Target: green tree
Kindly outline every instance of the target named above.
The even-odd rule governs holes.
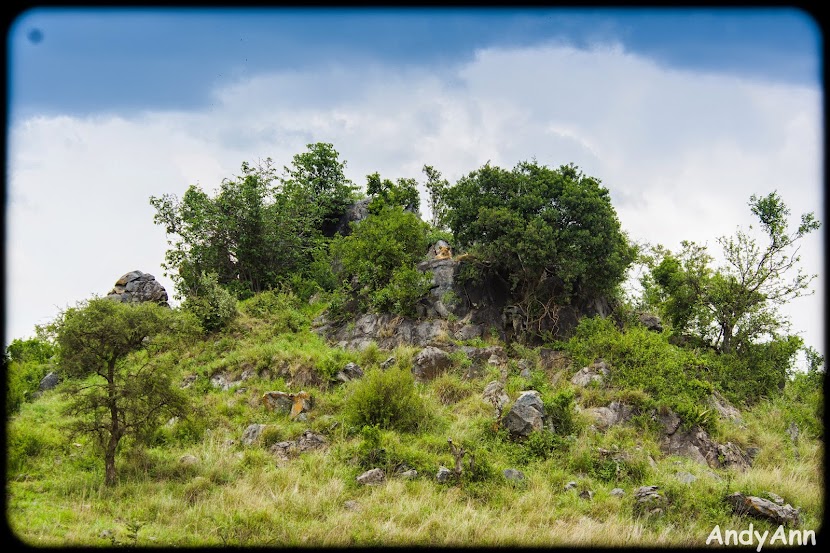
[[[724,353],[735,351],[764,339],[777,339],[781,330],[788,329],[788,320],[778,312],[778,308],[795,298],[812,293],[808,287],[815,275],[806,275],[799,266],[798,241],[821,226],[813,213],[802,214],[799,227],[791,232],[787,220],[789,210],[775,191],[763,197],[751,196],[749,206],[760,221],[765,243],[739,228],[734,236],[717,239],[724,252],[725,265],[716,269],[711,267],[712,260],[705,247],[684,241],[682,251],[676,256],[667,250],[659,248],[652,260],[650,273],[643,285],[651,299],[671,322],[675,333],[690,333]]]
[[[339,161],[339,154],[330,143],[307,144],[308,151],[294,156],[290,167],[285,167],[282,182],[286,194],[304,201],[307,208],[314,210],[315,227],[320,229],[324,236],[333,236],[337,223],[348,206],[356,199],[355,194],[357,187],[345,177],[346,161]]]
[[[237,299],[229,292],[220,286],[215,273],[206,274],[202,272],[198,284],[185,299],[181,308],[190,312],[199,320],[203,329],[210,332],[220,329],[232,320],[237,315]]]
[[[332,255],[339,267],[338,273],[341,280],[349,284],[351,293],[360,301],[362,307],[372,306],[379,311],[390,310],[409,315],[414,311],[414,303],[428,291],[431,280],[431,273],[418,274],[414,266],[424,255],[429,245],[427,239],[428,225],[415,214],[398,206],[385,208],[377,214],[373,214],[353,227],[353,231],[349,236],[341,237],[332,243]]]
[[[458,245],[483,261],[484,265],[507,281],[528,330],[537,332],[555,318],[556,306],[577,299],[592,299],[610,294],[623,279],[627,268],[635,257],[635,251],[622,231],[608,192],[597,179],[586,176],[572,164],[552,170],[535,162],[521,162],[511,171],[487,164],[464,177],[442,194],[447,205],[446,219]]]
[[[243,161],[241,175],[223,181],[215,197],[211,197],[196,186],[189,187],[180,201],[174,194],[149,198],[156,211],[154,222],[165,227],[170,247],[165,258],[165,274],[174,280],[179,298],[187,297],[199,289],[201,274],[215,273],[220,284],[242,299],[264,290],[273,289],[299,274],[313,278],[319,267],[315,262],[325,248],[324,234],[331,232],[347,205],[352,201],[354,186],[343,176],[344,163],[330,144],[309,144],[307,152],[296,155],[282,178],[278,178],[270,158],[254,166]]]
[[[369,204],[368,209],[370,213],[378,214],[386,208],[400,206],[405,210],[417,214],[420,203],[419,193],[415,179],[407,178],[399,178],[396,183],[388,179],[381,179],[380,174],[376,172],[367,176],[367,193],[372,199]]]
[[[5,351],[4,368],[6,387],[6,414],[10,415],[18,410],[24,401],[36,392],[42,379],[51,370],[52,366],[50,362],[56,352],[54,346],[47,341],[38,338],[26,339],[28,340],[15,339],[8,345]]]
[[[431,225],[436,228],[441,229],[446,229],[446,217],[447,207],[444,197],[449,184],[447,180],[441,178],[441,173],[433,167],[428,165],[424,165],[422,170],[428,178],[425,184],[428,194],[427,200],[429,209],[431,213]]]
[[[96,298],[64,311],[43,331],[53,338],[58,348],[58,363],[64,373],[75,380],[69,395],[68,413],[74,416],[74,430],[94,436],[103,453],[106,485],[115,485],[117,476],[115,460],[120,441],[126,436],[143,437],[172,415],[187,416],[188,404],[186,396],[172,381],[174,364],[159,362],[157,355],[177,335],[188,334],[197,328],[192,319],[168,308],[149,302],[137,304],[124,304],[103,298]]]

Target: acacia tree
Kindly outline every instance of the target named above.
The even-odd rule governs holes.
[[[447,206],[446,219],[458,246],[466,248],[488,267],[507,281],[524,318],[526,330],[541,330],[545,322],[555,320],[556,307],[577,298],[592,299],[611,293],[623,279],[627,268],[634,259],[635,251],[622,231],[607,189],[601,186],[599,180],[585,175],[573,164],[551,169],[534,162],[521,162],[510,171],[487,164],[463,178],[441,194]]]
[[[671,322],[676,333],[692,332],[696,337],[725,353],[733,352],[737,346],[754,342],[764,335],[775,338],[779,330],[787,325],[786,319],[778,313],[777,308],[798,297],[810,294],[809,284],[816,275],[806,275],[798,265],[800,258],[798,241],[821,226],[813,212],[802,214],[799,226],[791,232],[787,221],[790,211],[775,191],[763,197],[751,196],[749,203],[752,213],[759,218],[766,244],[739,228],[734,236],[718,238],[718,243],[722,246],[726,265],[716,269],[709,267],[712,260],[705,247],[684,241],[682,251],[676,256],[666,249],[658,249],[651,264],[651,271],[644,283],[646,292]]]
[[[116,455],[119,444],[125,436],[143,437],[173,415],[185,417],[189,411],[187,398],[173,382],[173,364],[160,362],[156,354],[174,337],[193,332],[196,328],[191,318],[180,312],[149,302],[137,304],[124,304],[104,298],[95,298],[64,311],[50,324],[43,329],[45,335],[53,338],[58,350],[58,365],[65,374],[74,380],[70,383],[68,413],[74,417],[72,425],[75,431],[94,436],[103,454],[105,466],[105,483],[109,486],[116,484]]]

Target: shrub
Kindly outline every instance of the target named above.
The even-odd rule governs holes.
[[[195,315],[205,330],[211,332],[222,328],[236,316],[236,298],[218,283],[217,275],[213,273],[206,274],[202,273],[198,281],[198,287],[189,295],[184,300],[182,307]]]
[[[546,414],[555,433],[561,436],[572,434],[576,430],[574,404],[574,393],[572,389],[568,388],[555,393],[549,400],[542,399]]]
[[[380,312],[388,312],[411,317],[416,315],[416,305],[419,300],[427,295],[432,285],[432,272],[423,273],[411,266],[402,266],[393,270],[391,278],[388,284],[371,294],[371,301],[373,308]]]
[[[352,387],[344,405],[344,415],[349,423],[359,428],[376,425],[383,429],[393,429],[401,431],[418,431],[428,424],[430,417],[426,404],[417,391],[411,372],[395,367],[383,371],[373,368],[367,370],[363,378],[352,383]]]

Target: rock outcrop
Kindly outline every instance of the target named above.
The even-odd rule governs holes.
[[[798,526],[800,523],[800,512],[789,504],[781,505],[765,499],[754,496],[746,496],[738,491],[728,496],[727,500],[733,508],[736,514],[742,515],[746,514],[761,519],[768,520],[776,524],[791,526]]]
[[[521,393],[501,422],[502,426],[507,430],[511,437],[518,438],[524,438],[530,435],[534,431],[542,430],[544,422],[545,410],[539,392],[534,390],[528,390]]]
[[[164,287],[156,281],[154,275],[136,270],[125,274],[117,280],[112,290],[107,293],[107,298],[125,303],[152,301],[164,306],[169,306],[167,293]]]
[[[712,468],[736,468],[743,471],[751,465],[751,458],[734,443],[719,444],[714,441],[704,429],[698,426],[689,429],[681,428],[681,419],[672,411],[662,414],[657,414],[657,420],[662,425],[660,444],[661,449],[665,454],[686,456],[699,463],[707,465]]]

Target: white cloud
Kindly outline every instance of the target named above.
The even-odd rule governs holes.
[[[821,90],[669,69],[613,46],[588,51],[552,44],[531,48],[480,50],[468,63],[439,69],[358,64],[311,71],[261,75],[216,90],[209,110],[186,112],[150,112],[130,117],[77,118],[68,116],[31,118],[11,130],[9,148],[10,205],[8,214],[7,339],[30,334],[33,324],[56,315],[56,308],[107,290],[122,273],[135,269],[152,272],[172,293],[172,285],[159,268],[166,246],[162,229],[153,225],[148,196],[182,192],[192,183],[212,191],[224,178],[237,174],[242,161],[270,157],[281,167],[313,141],[332,142],[347,162],[347,175],[362,186],[367,174],[376,171],[389,178],[420,177],[423,164],[432,164],[452,181],[488,161],[506,168],[531,157],[552,166],[573,162],[608,186],[623,225],[633,238],[677,248],[682,238],[716,247],[715,238],[752,222],[747,203],[750,194],[778,190],[794,214],[821,209],[823,170]],[[791,305],[794,324],[815,347],[823,347],[823,277],[816,281],[818,295]],[[802,252],[807,271],[822,273],[823,242],[818,234],[805,241]]]

